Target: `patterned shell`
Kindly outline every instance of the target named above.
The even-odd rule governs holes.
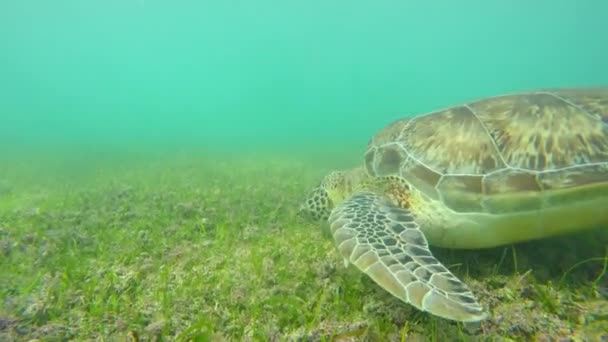
[[[512,213],[563,205],[576,201],[608,196],[608,88],[589,89],[556,89],[505,95],[487,98],[423,115],[394,122],[372,138],[365,156],[366,167],[371,176],[400,175],[414,187],[432,199],[443,201],[448,207],[458,212]]]

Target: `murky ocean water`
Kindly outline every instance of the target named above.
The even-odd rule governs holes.
[[[596,232],[571,242],[567,238],[483,252],[438,252],[442,259],[468,280],[485,305],[493,305],[494,319],[475,332],[424,315],[378,290],[374,284],[344,269],[332,243],[316,226],[296,220],[295,211],[308,190],[332,169],[349,168],[362,161],[362,154],[371,136],[394,120],[493,95],[543,88],[608,86],[608,39],[605,34],[608,2],[599,0],[477,1],[300,1],[83,0],[29,1],[0,1],[0,297],[0,340],[154,339],[276,340],[347,336],[373,340],[475,338],[537,339],[574,336],[592,339],[604,336],[606,316],[606,233]]]

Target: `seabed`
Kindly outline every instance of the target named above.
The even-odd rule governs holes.
[[[608,230],[603,227],[586,233],[479,251],[457,251],[432,248],[437,257],[470,286],[490,312],[490,319],[475,325],[465,325],[430,316],[392,297],[355,269],[345,267],[325,227],[304,220],[296,215],[299,201],[331,169],[354,166],[359,160],[354,150],[351,158],[338,158],[334,155],[279,153],[210,154],[205,152],[108,154],[83,153],[82,158],[69,153],[53,155],[48,153],[11,155],[0,170],[0,341],[137,341],[604,341],[608,341]]]

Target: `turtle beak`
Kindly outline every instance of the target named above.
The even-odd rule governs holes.
[[[299,207],[297,212],[296,213],[297,218],[308,219],[310,218],[310,214],[306,205],[305,204],[301,204]]]

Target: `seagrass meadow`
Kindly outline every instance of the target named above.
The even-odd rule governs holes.
[[[475,325],[441,319],[398,300],[353,266],[346,267],[327,226],[298,215],[300,204],[330,171],[363,166],[365,148],[373,135],[396,120],[492,96],[538,89],[608,87],[607,0],[415,1],[139,0],[1,0],[0,5],[0,341],[594,341],[608,341],[608,227],[563,236],[479,250],[456,250],[431,247],[432,254],[469,287],[491,316]],[[569,134],[574,146],[585,136],[598,147],[608,131],[607,112],[595,117],[599,135]],[[451,125],[438,123],[418,141],[431,143],[434,136],[451,137]],[[546,126],[569,132],[563,116]],[[428,155],[424,148],[416,152],[421,159]]]
[[[297,214],[298,205],[310,187],[332,168],[344,168],[361,161],[354,149],[316,153],[214,153],[206,151],[150,151],[73,153],[68,150],[12,155],[2,170],[0,214],[0,339],[4,341],[38,340],[43,341],[85,340],[124,341],[250,341],[448,341],[544,340],[595,341],[605,340],[608,326],[607,229],[480,251],[432,249],[451,270],[468,283],[492,313],[490,319],[475,325],[456,323],[427,315],[389,295],[364,275],[351,268],[345,268],[326,227],[302,220]]]

